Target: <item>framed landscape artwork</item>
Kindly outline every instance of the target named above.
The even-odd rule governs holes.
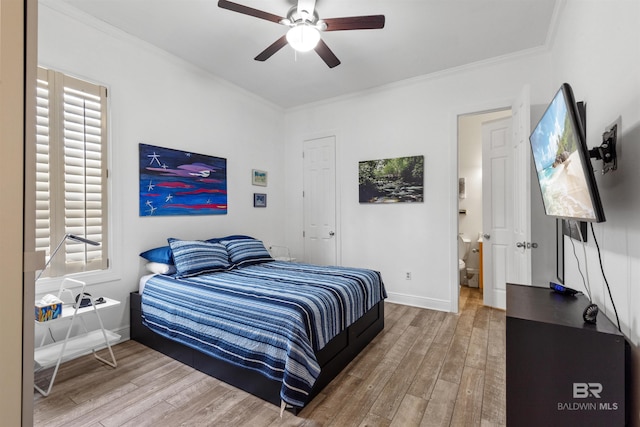
[[[139,148],[139,216],[175,215],[218,215],[227,213],[227,192],[226,159],[216,157],[149,145],[140,143]]]
[[[267,173],[268,172],[254,169],[252,171],[252,184],[258,186],[267,186]]]
[[[396,203],[423,202],[424,194],[424,156],[412,156],[387,159],[364,161],[359,162],[359,203]]]

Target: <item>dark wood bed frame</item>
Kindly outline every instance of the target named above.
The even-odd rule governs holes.
[[[130,304],[131,339],[141,343],[189,366],[274,404],[280,406],[281,401],[280,396],[281,382],[270,379],[253,370],[246,369],[210,356],[192,348],[168,339],[153,332],[142,324],[141,309],[141,295],[137,292],[131,292]],[[325,347],[316,353],[317,360],[321,367],[321,372],[312,390],[307,403],[315,396],[353,360],[384,327],[384,301],[381,301],[343,332],[329,341]],[[302,408],[294,408],[295,412]]]

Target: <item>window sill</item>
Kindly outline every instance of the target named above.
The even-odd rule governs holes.
[[[37,281],[35,288],[36,294],[56,293],[59,288],[61,283],[64,278],[71,278],[85,282],[88,286],[100,284],[118,280],[121,279],[121,273],[112,268],[104,270],[70,274],[65,276],[50,278],[42,278]]]

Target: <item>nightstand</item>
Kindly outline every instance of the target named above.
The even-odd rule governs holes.
[[[118,365],[110,345],[121,339],[120,335],[105,329],[98,311],[120,305],[119,301],[108,298],[102,298],[103,302],[99,303],[92,297],[84,292],[86,283],[73,279],[65,278],[62,282],[57,295],[63,302],[61,315],[55,319],[41,322],[35,320],[35,325],[40,328],[63,322],[68,322],[65,338],[60,341],[49,344],[43,345],[46,335],[43,335],[40,346],[35,349],[34,353],[35,371],[55,367],[49,383],[44,389],[34,384],[35,389],[44,396],[48,396],[51,390],[61,363],[92,351],[96,359],[114,368]],[[83,316],[96,315],[100,328],[88,331]],[[78,295],[83,295],[91,300],[91,305],[84,307],[74,301],[74,295],[71,289],[77,289]],[[78,318],[85,333],[71,336],[72,329]],[[104,359],[96,354],[96,350],[107,347],[112,360]],[[70,300],[74,302],[64,302]]]

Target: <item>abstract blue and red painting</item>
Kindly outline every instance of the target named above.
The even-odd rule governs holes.
[[[149,145],[140,143],[139,148],[139,165],[140,187],[139,216],[178,215],[218,215],[227,213],[227,192],[226,159],[222,158]]]

